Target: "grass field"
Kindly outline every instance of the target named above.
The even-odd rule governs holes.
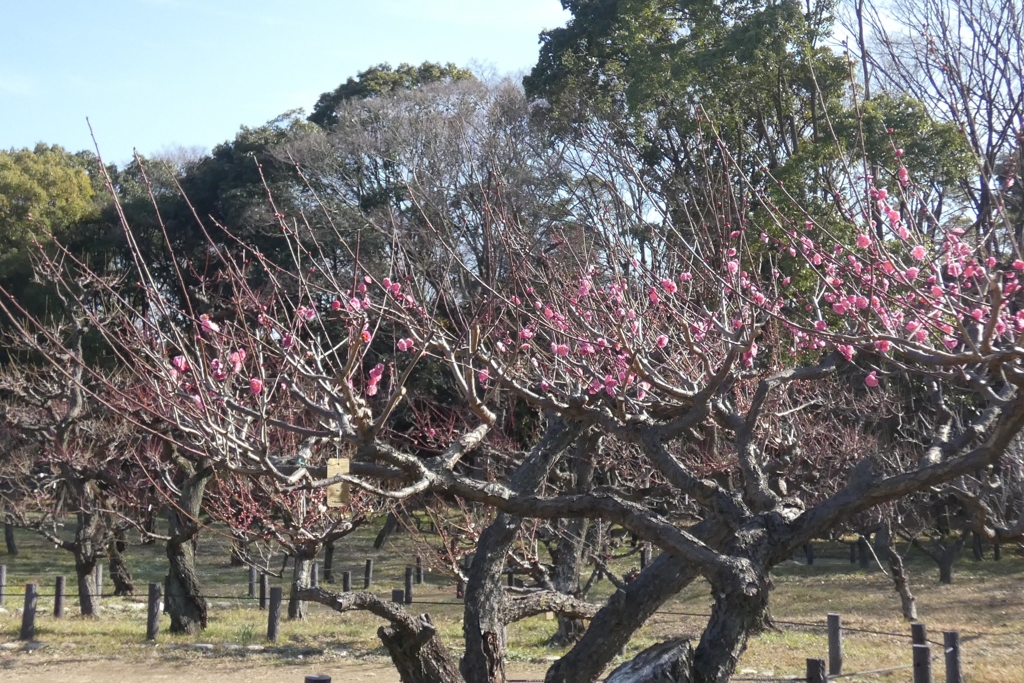
[[[280,643],[274,648],[266,640],[266,617],[247,596],[247,569],[228,566],[228,539],[210,532],[200,539],[201,577],[211,604],[209,629],[198,637],[170,636],[164,615],[157,649],[144,643],[146,583],[162,581],[167,567],[162,546],[133,546],[127,554],[139,595],[134,598],[104,598],[99,619],[77,618],[72,557],[26,532],[18,532],[20,555],[13,557],[0,553],[0,564],[6,564],[8,577],[6,613],[0,613],[0,662],[34,655],[12,648],[20,627],[20,609],[25,582],[39,582],[41,594],[36,636],[49,659],[93,657],[132,661],[157,655],[165,659],[242,657],[258,658],[268,666],[286,666],[298,657],[371,661],[386,656],[374,635],[380,622],[366,613],[338,614],[312,604],[307,622],[282,622]],[[753,639],[736,676],[801,675],[807,657],[826,657],[827,647],[823,628],[827,612],[839,612],[845,627],[909,635],[909,626],[899,617],[898,600],[887,577],[876,567],[867,572],[849,564],[845,546],[819,544],[813,568],[794,561],[781,566],[774,575],[773,614],[779,628]],[[960,630],[964,650],[965,672],[973,683],[1024,681],[1024,558],[1008,551],[1000,562],[962,559],[954,570],[954,585],[942,586],[937,583],[937,569],[926,557],[910,556],[909,569],[921,620],[927,624],[930,639],[942,642],[941,630]],[[379,552],[371,550],[374,531],[367,530],[345,539],[336,552],[335,572],[353,571],[353,588],[361,589],[365,558],[375,558],[374,591],[384,595],[402,586],[405,566],[412,563],[416,547],[408,534],[398,534]],[[665,637],[686,634],[699,637],[711,600],[704,583],[693,585],[670,602],[631,642],[627,656]],[[910,664],[911,650],[908,637],[845,632],[846,672],[864,671]],[[425,585],[416,587],[418,611],[429,612],[454,651],[460,648],[462,609],[450,577],[428,570]],[[509,626],[510,661],[534,671],[563,652],[546,644],[556,624],[542,616]],[[68,576],[68,616],[59,621],[51,616],[54,576]],[[909,681],[909,670],[887,676],[855,677],[846,680]],[[607,581],[599,583],[592,599],[603,600],[613,588]],[[618,571],[638,562],[636,555],[619,561]],[[942,659],[934,662],[941,681]],[[288,585],[286,579],[272,579],[272,584]],[[213,644],[212,652],[194,644]]]

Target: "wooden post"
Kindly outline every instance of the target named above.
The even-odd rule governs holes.
[[[806,679],[807,683],[826,683],[826,663],[824,659],[806,659]]]
[[[149,583],[148,592],[147,626],[146,635],[146,640],[155,641],[159,630],[161,590],[158,583]]]
[[[351,592],[351,571],[343,571],[342,576],[343,592]]]
[[[265,573],[261,573],[259,591],[259,610],[267,610],[267,602],[269,591],[269,576]]]
[[[418,554],[415,559],[415,583],[419,585],[423,584],[423,575],[422,559]]]
[[[304,683],[331,683],[331,677],[327,675],[321,675],[309,675],[305,676]]]
[[[960,653],[960,640],[958,631],[944,631],[944,640],[946,683],[964,683]]]
[[[403,589],[392,589],[392,597],[391,601],[396,604],[403,604],[405,600],[404,593]]]
[[[917,645],[927,645],[926,627],[923,622],[912,622],[911,625],[912,644]]]
[[[14,525],[9,521],[5,523],[5,541],[7,553],[12,556],[16,556],[18,553],[14,531]]]
[[[828,673],[830,676],[841,675],[843,666],[843,652],[842,643],[841,620],[840,614],[830,612],[827,616],[828,648],[829,648]]]
[[[310,572],[310,587],[315,588],[319,587],[319,575],[318,562],[314,560],[311,565]]]
[[[0,565],[0,607],[4,606],[5,602],[6,583],[7,575],[7,569],[6,565]]]
[[[508,587],[514,587],[515,583],[515,577],[513,569],[508,569]]]
[[[270,588],[270,601],[268,615],[268,624],[267,637],[271,642],[276,643],[279,637],[282,597],[282,588],[278,586]]]
[[[21,629],[19,639],[25,641],[30,641],[34,639],[35,631],[35,619],[38,600],[38,584],[34,583],[28,583],[25,588],[25,595]]]
[[[993,545],[993,560],[997,561],[1001,560],[1001,546],[998,542]]]
[[[404,600],[405,604],[411,604],[413,601],[413,588],[414,570],[412,566],[407,566],[405,572],[405,579]]]
[[[53,616],[56,618],[63,618],[65,609],[65,598],[66,580],[64,576],[57,576],[55,583],[54,605]]]
[[[808,566],[813,566],[815,557],[812,543],[808,542],[803,544],[803,550],[805,555],[806,561]]]
[[[252,599],[257,597],[257,572],[255,566],[250,565],[248,573],[248,597]]]
[[[913,647],[913,683],[932,683],[931,662],[930,647],[926,644],[915,644]]]
[[[456,595],[457,599],[463,599],[465,591],[465,585],[463,581],[459,578],[456,585]]]
[[[372,584],[373,562],[369,557],[366,561],[364,573],[364,590],[368,590]]]

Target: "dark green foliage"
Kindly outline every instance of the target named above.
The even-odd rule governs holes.
[[[417,67],[403,62],[395,69],[385,62],[358,73],[356,77],[350,78],[333,91],[324,93],[319,98],[307,120],[324,128],[330,127],[337,123],[336,110],[339,104],[351,100],[364,99],[403,90],[409,90],[429,84],[474,79],[473,74],[469,71],[458,67],[452,63],[442,64],[426,61]]]

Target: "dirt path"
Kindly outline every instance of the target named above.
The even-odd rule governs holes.
[[[172,662],[159,659],[129,662],[110,659],[51,659],[20,657],[0,658],[0,679],[6,683],[261,683],[301,683],[308,674],[328,674],[337,683],[397,683],[398,677],[394,670],[384,664],[342,661],[301,663],[249,662],[212,659]]]
[[[269,660],[260,662],[219,658],[201,658],[172,661],[159,657],[141,661],[135,660],[128,661],[108,658],[38,657],[34,655],[20,654],[0,657],[0,680],[4,683],[279,683],[302,683],[307,674],[329,674],[335,683],[398,683],[399,679],[393,667],[384,662],[347,661],[343,660],[301,662]],[[543,670],[517,667],[509,673],[512,679],[537,679],[543,677]]]

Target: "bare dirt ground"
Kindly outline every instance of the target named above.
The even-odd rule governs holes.
[[[398,683],[398,674],[388,662],[343,661],[282,662],[270,660],[259,662],[205,658],[189,660],[171,661],[158,657],[141,661],[105,658],[42,657],[21,653],[16,655],[0,656],[0,679],[5,683],[221,683],[301,683],[307,674],[325,674],[331,676],[334,683]],[[514,679],[537,679],[543,677],[543,669],[510,670],[510,677]]]
[[[0,659],[0,678],[6,683],[109,683],[115,682],[148,683],[173,683],[180,682],[196,683],[301,683],[308,674],[326,674],[339,683],[394,683],[398,678],[393,668],[383,663],[362,662],[294,663],[231,661],[212,659],[173,662],[155,658],[150,661],[129,661],[101,658],[89,658],[77,659],[16,656]]]

